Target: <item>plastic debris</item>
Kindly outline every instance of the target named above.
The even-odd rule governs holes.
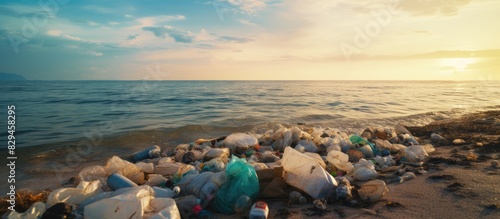
[[[314,159],[295,150],[290,147],[286,147],[283,155],[282,164],[283,167],[286,172],[284,179],[288,184],[296,187],[307,193],[316,199],[326,197],[329,191],[333,190],[337,183],[333,177]]]
[[[354,165],[354,169],[350,172],[349,172],[347,176],[351,177],[355,180],[362,181],[367,181],[373,179],[374,179],[379,176],[378,175],[377,171],[376,171],[373,163],[364,159],[360,159],[360,161]]]
[[[389,191],[386,186],[385,182],[381,180],[372,180],[362,185],[360,189],[358,189],[358,193],[360,197],[363,201],[370,202],[375,202],[379,200],[386,195]]]
[[[252,207],[249,214],[249,219],[267,219],[269,213],[269,209],[266,203],[262,201],[257,201]]]
[[[289,200],[291,203],[300,204],[305,204],[307,203],[307,199],[300,193],[296,191],[292,191],[289,195]]]
[[[217,210],[223,213],[229,214],[234,213],[234,205],[239,197],[242,195],[246,195],[254,200],[257,196],[259,192],[259,183],[255,169],[248,164],[246,162],[244,159],[240,159],[234,156],[233,156],[230,161],[226,169],[227,178],[227,182],[223,184],[218,191],[212,206]]]

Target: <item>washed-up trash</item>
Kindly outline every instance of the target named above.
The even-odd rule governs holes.
[[[269,213],[269,209],[266,203],[262,201],[257,201],[252,207],[249,214],[249,219],[267,219]]]
[[[99,180],[97,180],[90,182],[83,181],[75,188],[61,188],[54,191],[50,194],[47,200],[47,203],[49,207],[54,205],[58,203],[64,202],[70,204],[79,204],[88,198],[98,193],[102,192],[101,187],[102,185]]]
[[[157,174],[150,174],[149,173],[148,178],[145,184],[146,185],[153,186],[157,186],[168,181],[169,180],[161,175]]]
[[[88,198],[82,202],[78,205],[78,209],[77,210],[81,213],[85,212],[84,211],[84,208],[88,205],[103,199],[112,197],[112,196],[114,192],[103,192],[94,195]]]
[[[289,195],[289,200],[291,203],[300,204],[305,204],[307,203],[307,199],[300,193],[296,191],[292,191]]]
[[[118,173],[129,179],[135,183],[140,185],[144,183],[144,172],[139,168],[133,164],[118,157],[118,156],[114,156],[108,160],[106,165],[103,170],[105,170],[107,175],[110,175],[114,173]]]
[[[135,163],[134,165],[139,168],[139,169],[145,173],[152,174],[150,173],[154,173],[154,165],[155,164],[151,163],[137,162],[139,163]]]
[[[54,205],[46,210],[43,214],[41,218],[42,219],[62,219],[69,218],[72,211],[72,206],[66,203],[58,203]]]
[[[154,195],[155,198],[173,198],[177,196],[180,192],[180,188],[177,186],[172,189],[167,188],[153,187],[151,188],[153,189],[155,194]]]
[[[349,161],[349,156],[340,151],[332,150],[334,151],[330,151],[327,156],[327,161],[332,164],[337,168],[346,172],[350,172],[354,167]]]
[[[412,145],[414,146],[410,146],[405,149],[405,156],[409,162],[414,163],[424,162],[428,157],[428,155],[423,146],[417,145]]]
[[[416,177],[415,173],[411,172],[407,172],[403,174],[400,178],[400,183],[405,182],[403,181],[408,181],[416,178]]]
[[[169,162],[165,163],[159,164],[155,167],[154,173],[156,174],[159,174],[165,176],[171,176],[177,173],[181,164],[182,163],[174,163]]]
[[[242,214],[246,212],[246,211],[250,209],[253,203],[251,198],[246,195],[241,195],[237,200],[234,207],[234,211],[238,214]]]
[[[348,176],[353,178],[355,180],[362,181],[366,181],[377,178],[378,174],[374,167],[373,163],[364,159],[360,159],[359,163],[354,164],[354,168],[350,173],[349,171]]]
[[[286,182],[290,185],[298,188],[305,192],[314,198],[324,198],[337,184],[334,178],[319,164],[317,160],[301,153],[295,150],[290,147],[286,147],[283,155],[282,164],[283,167],[286,172],[284,177]]]
[[[364,157],[364,155],[361,151],[355,150],[348,150],[346,154],[349,156],[349,162],[355,163],[359,161],[360,159]]]
[[[108,187],[114,191],[122,188],[135,187],[139,186],[138,185],[122,175],[118,173],[113,173],[115,174],[112,174],[108,177],[107,182]]]
[[[204,163],[203,164],[202,170],[204,171],[219,172],[224,171],[226,165],[223,160],[219,157],[217,157]]]
[[[381,169],[385,169],[396,164],[395,160],[390,155],[388,156],[382,157],[378,156],[372,159],[376,162],[376,163],[379,168]]]
[[[200,200],[198,199],[193,195],[186,195],[188,196],[184,196],[177,198],[174,199],[182,218],[191,218],[189,217],[193,214],[192,210],[195,206],[200,204]]]
[[[252,148],[257,145],[258,145],[258,140],[254,137],[250,135],[242,133],[235,133],[228,136],[227,137],[224,141],[224,145],[232,151],[235,151],[236,149],[247,150],[248,148]]]
[[[307,140],[302,140],[300,141],[299,141],[297,146],[295,147],[301,146],[305,148],[303,149],[307,152],[309,152],[314,153],[318,151],[318,147],[314,144],[314,142]]]
[[[327,209],[327,203],[325,199],[317,199],[313,201],[313,204],[316,209],[323,210],[323,211]]]
[[[373,180],[363,184],[359,190],[358,188],[358,193],[360,197],[363,201],[370,202],[375,202],[379,200],[385,196],[389,191],[384,181],[380,180]]]
[[[237,199],[242,195],[246,195],[252,199],[252,200],[256,199],[259,192],[259,181],[256,173],[254,168],[247,163],[244,159],[240,159],[234,156],[233,156],[228,164],[225,172],[227,175],[227,182],[223,183],[218,192],[212,205],[214,209],[220,212],[228,214],[234,213],[234,205]]]
[[[339,201],[348,200],[352,198],[352,187],[349,181],[344,177],[337,177],[336,179],[338,183],[338,185],[335,190],[335,197],[336,201]]]
[[[149,147],[141,151],[137,152],[132,155],[132,159],[135,163],[136,162],[149,158],[154,158],[159,157],[161,153],[161,149],[159,146],[155,145],[150,147]]]
[[[158,212],[149,218],[150,219],[181,219],[181,215],[174,199],[168,198],[155,198],[150,201],[150,206],[153,211]]]
[[[365,156],[366,158],[370,158],[374,156],[375,155],[379,155],[380,152],[379,151],[375,146],[360,136],[358,135],[353,135],[348,139],[354,144],[363,145],[357,150],[361,150]]]
[[[28,210],[22,213],[20,213],[15,211],[11,211],[5,215],[4,216],[3,218],[14,219],[36,219],[43,215],[46,210],[46,207],[44,203],[42,202],[35,202]]]
[[[153,198],[154,192],[152,188],[148,186],[141,186],[136,189],[130,190],[123,194],[109,198],[103,199],[86,206],[84,210],[84,217],[90,219],[98,219],[115,218],[119,218],[142,219],[144,214],[144,210],[148,207],[151,199]]]

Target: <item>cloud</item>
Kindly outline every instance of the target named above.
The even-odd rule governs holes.
[[[103,53],[95,51],[88,51],[88,53],[87,54],[98,57],[103,55]]]
[[[331,8],[353,11],[357,13],[364,14],[383,9],[387,9],[391,7],[396,10],[401,12],[405,12],[412,16],[429,16],[433,15],[448,16],[452,16],[457,15],[460,9],[471,2],[471,0],[360,0],[356,1],[338,0],[334,0],[329,3],[335,5]]]
[[[252,41],[251,39],[247,38],[240,37],[226,36],[223,36],[219,37],[220,40],[229,42],[244,43]]]
[[[258,25],[248,20],[243,19],[239,19],[238,22],[241,22],[239,23],[251,26],[255,26]]]
[[[195,37],[191,32],[187,31],[180,30],[170,26],[162,26],[154,27],[156,26],[152,26],[150,27],[144,27],[142,28],[143,30],[152,32],[156,37],[165,38],[167,35],[174,39],[176,42],[189,43],[193,42],[193,41]]]
[[[137,23],[138,21],[140,24],[140,26],[149,26],[158,25],[162,24],[166,22],[175,21],[185,20],[186,19],[184,15],[164,15],[160,16],[156,16],[142,17],[137,19]]]
[[[138,34],[134,34],[136,35],[128,35],[126,39],[129,41],[134,40],[140,35]]]
[[[267,4],[268,0],[219,0],[217,1],[223,4],[226,3],[230,5],[231,6],[236,7],[243,12],[249,14],[253,14],[261,10],[267,6]],[[221,6],[225,6],[223,5],[218,5]],[[218,3],[214,3],[214,5],[216,4]]]

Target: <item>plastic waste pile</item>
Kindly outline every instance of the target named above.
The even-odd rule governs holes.
[[[4,218],[43,218],[51,213],[50,209],[61,205],[69,209],[67,213],[73,218],[185,218],[196,217],[211,218],[213,213],[246,215],[247,217],[265,218],[269,212],[268,206],[264,201],[269,198],[287,198],[291,204],[315,203],[315,205],[371,203],[381,200],[388,192],[387,183],[408,181],[425,172],[421,167],[435,147],[429,144],[421,145],[404,126],[397,125],[393,128],[368,128],[360,133],[348,133],[330,128],[314,128],[302,126],[285,127],[278,125],[264,133],[235,133],[225,137],[214,139],[201,139],[189,144],[181,144],[174,148],[163,148],[152,146],[131,155],[127,160],[113,155],[103,166],[96,165],[83,168],[76,177],[77,185],[73,188],[61,188],[51,192],[46,203],[37,202],[25,213],[9,212]]]

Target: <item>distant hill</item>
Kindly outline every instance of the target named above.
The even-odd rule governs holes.
[[[22,80],[26,80],[26,78],[20,75],[16,74],[8,73],[4,73],[0,72],[0,81],[5,81]]]

